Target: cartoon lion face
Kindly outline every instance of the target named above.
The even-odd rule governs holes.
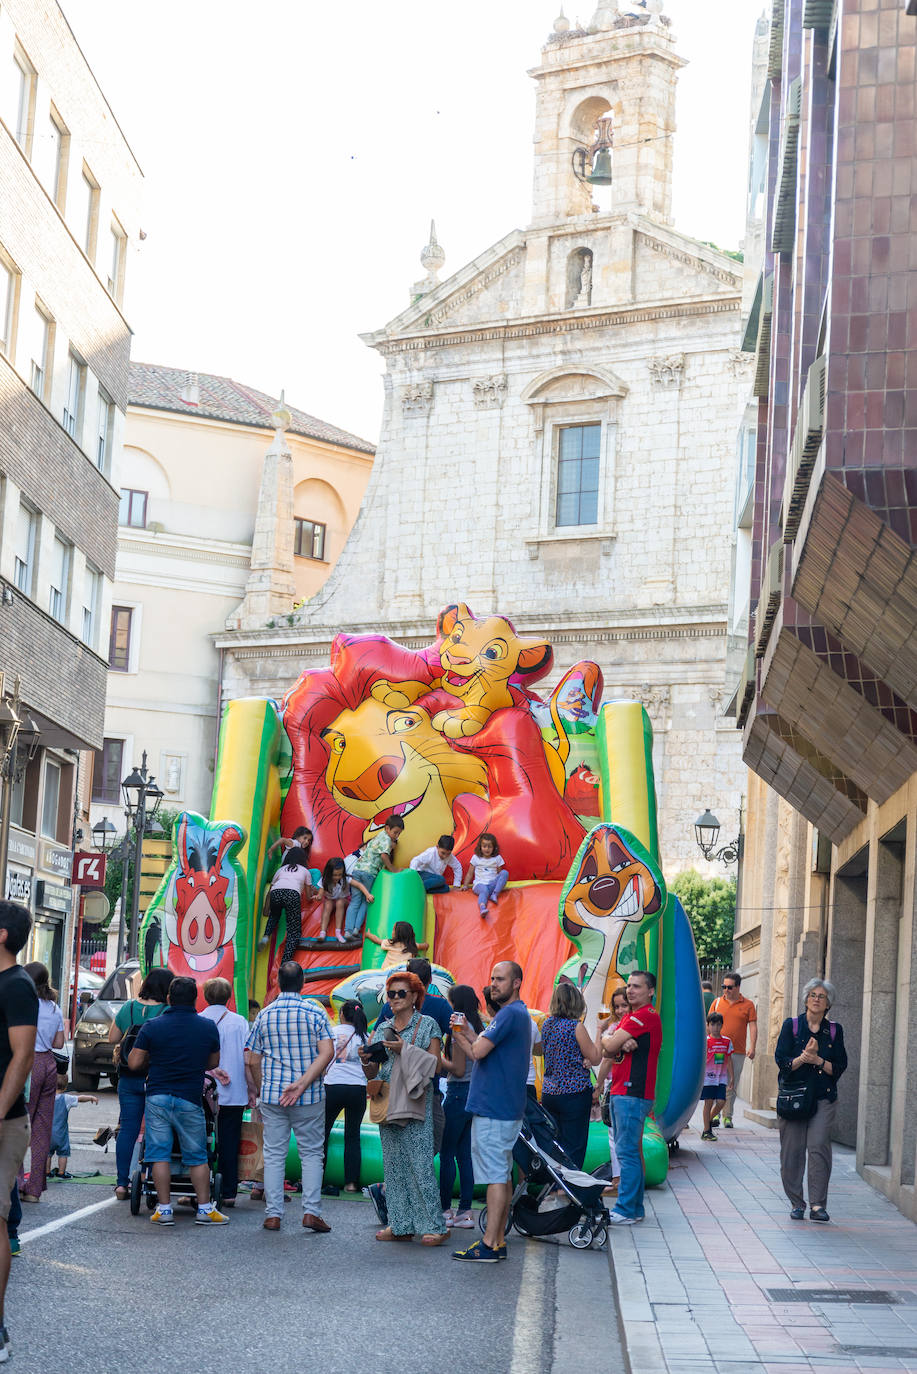
[[[584,854],[576,877],[568,892],[561,917],[561,924],[566,934],[574,939],[588,929],[604,931],[610,921],[627,921],[638,922],[659,910],[663,898],[650,869],[632,854],[618,832],[609,827],[596,833]]]
[[[429,845],[431,837],[452,829],[451,803],[460,793],[486,794],[486,771],[484,763],[469,753],[457,751],[433,729],[428,712],[417,706],[396,710],[375,699],[367,699],[354,710],[343,710],[321,734],[330,751],[325,777],[326,785],[338,806],[365,821],[364,840],[372,839],[392,815],[399,815],[406,825],[398,850],[399,864]]]
[[[460,698],[477,700],[492,693],[506,693],[508,704],[512,704],[506,685],[514,676],[524,676],[533,680],[549,668],[553,657],[551,647],[544,641],[522,639],[515,632],[511,623],[502,617],[492,616],[482,620],[477,620],[463,602],[445,609],[439,618],[440,652],[443,686]]]

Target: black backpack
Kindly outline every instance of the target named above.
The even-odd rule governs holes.
[[[136,1041],[141,1027],[144,1023],[142,1018],[138,1023],[134,1021],[135,1002],[131,1001],[131,1021],[119,1044],[119,1072],[127,1075],[136,1077],[144,1075],[130,1069],[128,1065],[128,1058],[131,1052],[136,1046]]]

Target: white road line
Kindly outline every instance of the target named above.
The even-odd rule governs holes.
[[[548,1252],[547,1246],[526,1240],[520,1286],[515,1313],[510,1374],[530,1374],[542,1368],[542,1329],[544,1312],[545,1280]]]
[[[23,1245],[60,1229],[82,1218],[106,1208],[114,1205],[118,1200],[113,1196],[100,1202],[93,1203],[65,1216],[56,1219],[36,1228],[26,1231],[20,1235],[20,1241]]]

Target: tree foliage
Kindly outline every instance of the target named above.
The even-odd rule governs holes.
[[[707,963],[731,963],[736,909],[736,878],[704,878],[695,868],[680,873],[668,884],[669,890],[679,897],[692,927],[699,961]]]

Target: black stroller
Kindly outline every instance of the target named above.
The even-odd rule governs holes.
[[[512,1197],[506,1231],[514,1227],[521,1235],[535,1238],[567,1232],[570,1245],[577,1249],[600,1248],[607,1243],[608,1212],[601,1199],[608,1182],[576,1168],[554,1136],[554,1121],[544,1109],[532,1104],[521,1129],[514,1152],[514,1157],[527,1176],[517,1186]],[[486,1228],[486,1207],[479,1214],[479,1224],[482,1234]],[[558,1191],[569,1201],[556,1206]],[[544,1207],[550,1196],[551,1205]]]
[[[207,1137],[207,1160],[210,1172],[210,1197],[218,1210],[222,1202],[222,1176],[217,1170],[218,1128],[218,1104],[216,1080],[209,1074],[205,1074],[202,1104],[205,1116]],[[152,1176],[152,1164],[144,1159],[145,1138],[141,1135],[138,1167],[132,1172],[130,1186],[130,1210],[134,1216],[139,1215],[143,1201],[148,1211],[153,1212],[157,1205],[157,1195]],[[171,1158],[171,1192],[173,1199],[193,1199],[196,1203],[196,1194],[189,1175],[184,1172],[177,1137],[173,1136],[173,1148]]]

